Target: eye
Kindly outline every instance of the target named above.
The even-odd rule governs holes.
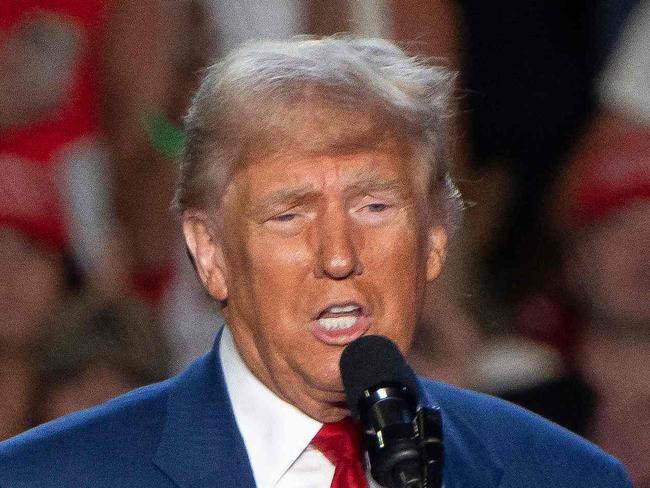
[[[383,203],[374,203],[367,205],[365,208],[369,211],[374,213],[378,213],[384,211],[389,207],[387,204]]]
[[[290,209],[268,218],[264,224],[267,230],[274,234],[287,237],[299,234],[310,222],[312,216],[310,212],[300,208],[294,209],[296,210]]]
[[[270,220],[273,220],[277,222],[289,222],[293,220],[297,217],[297,214],[293,213],[285,213],[274,217]]]
[[[395,198],[370,195],[366,195],[352,207],[352,212],[358,222],[371,225],[375,225],[384,224],[388,222],[396,215],[396,211],[399,207]]]

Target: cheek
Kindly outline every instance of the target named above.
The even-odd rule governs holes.
[[[251,238],[239,240],[241,246],[233,251],[237,256],[235,272],[231,274],[233,286],[229,297],[241,304],[244,300],[249,313],[255,314],[257,320],[270,317],[274,324],[279,323],[286,317],[287,313],[298,300],[303,290],[305,280],[311,271],[311,253],[303,241],[297,238],[279,239],[258,235]],[[241,305],[236,308],[242,309]]]
[[[299,237],[285,238],[262,237],[252,240],[247,248],[247,259],[244,264],[254,280],[267,288],[270,283],[279,288],[279,292],[288,288],[297,287],[300,283],[295,281],[311,271],[312,254],[304,239]]]
[[[383,281],[406,283],[417,283],[418,279],[424,270],[424,254],[421,250],[421,243],[412,225],[403,225],[395,228],[378,228],[366,233],[360,233],[364,237],[361,244],[361,260],[366,270],[374,274],[373,278]]]
[[[376,287],[376,295],[381,298],[383,320],[378,325],[383,329],[383,333],[397,340],[401,347],[406,347],[415,326],[417,312],[417,305],[424,289],[424,263],[420,249],[421,244],[416,233],[407,229],[398,229],[393,232],[380,232],[369,242],[373,243],[363,251],[366,256],[364,265],[367,281],[372,287]]]

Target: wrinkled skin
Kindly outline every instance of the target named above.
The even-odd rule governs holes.
[[[341,156],[320,156],[297,158],[279,157],[257,161],[236,173],[227,187],[219,213],[187,212],[184,219],[184,233],[200,277],[212,297],[225,302],[223,312],[243,360],[257,377],[275,393],[315,419],[329,423],[347,415],[338,363],[344,345],[361,334],[381,334],[393,340],[404,353],[408,351],[421,306],[425,284],[437,276],[444,260],[447,236],[443,228],[429,223],[425,211],[424,186],[409,162],[393,146]],[[314,332],[318,313],[332,303],[343,304],[352,302],[363,306],[364,320],[352,335],[341,335],[329,342]]]

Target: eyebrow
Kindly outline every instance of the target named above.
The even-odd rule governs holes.
[[[386,181],[382,181],[370,178],[366,179],[362,179],[352,182],[346,189],[345,194],[351,194],[381,192],[392,192],[402,194],[405,192],[405,188],[402,182],[397,179]]]
[[[407,193],[407,189],[400,178],[395,178],[387,180],[378,172],[374,169],[367,169],[367,168],[354,173],[347,182],[346,194],[355,193],[388,192],[393,192],[402,195]]]
[[[271,193],[257,201],[247,213],[249,217],[255,219],[266,215],[270,210],[288,204],[296,204],[315,199],[322,193],[309,184],[298,186],[298,187],[281,189]],[[397,178],[386,180],[374,169],[366,169],[352,174],[350,178],[346,178],[346,186],[344,193],[346,197],[354,194],[380,192],[393,192],[403,196],[408,193],[403,181]]]
[[[288,202],[295,203],[317,197],[319,193],[315,189],[312,185],[305,185],[297,187],[281,189],[277,191],[273,192],[257,201],[247,213],[249,216],[254,218],[263,215],[272,209]]]

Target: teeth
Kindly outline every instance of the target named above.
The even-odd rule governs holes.
[[[353,326],[357,320],[357,317],[337,317],[333,318],[322,318],[318,320],[318,323],[325,328],[329,330],[334,330],[345,329],[349,328]]]
[[[347,306],[334,306],[327,308],[328,312],[335,313],[345,313],[354,311],[360,308],[356,305],[349,305]]]

